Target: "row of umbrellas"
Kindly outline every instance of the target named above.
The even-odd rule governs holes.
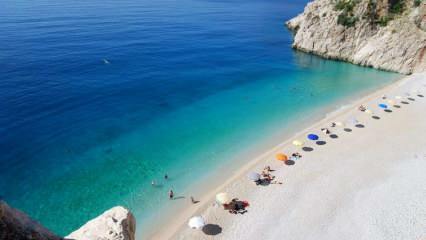
[[[193,229],[201,229],[206,225],[205,221],[202,216],[195,216],[188,220],[188,226]],[[221,205],[229,203],[231,200],[227,193],[220,193],[216,195],[216,202]],[[252,172],[247,175],[250,180],[257,181],[261,178],[260,173]],[[276,160],[284,161],[288,161],[288,156],[282,153],[275,154]],[[307,139],[310,140],[315,141],[319,139],[319,136],[313,133],[307,134]],[[304,145],[304,142],[300,140],[295,140],[291,143],[295,146],[300,147]],[[355,125],[358,123],[358,120],[352,117],[348,122]],[[388,105],[384,103],[381,103],[377,105],[383,109],[387,109]],[[335,122],[335,126],[344,126],[344,123],[340,122]],[[368,114],[374,114],[370,109],[366,109],[364,112]],[[396,103],[391,99],[386,101],[392,105]],[[401,99],[401,96],[396,96],[395,99]]]

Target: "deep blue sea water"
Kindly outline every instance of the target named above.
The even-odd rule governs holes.
[[[175,204],[167,200],[167,190],[172,187],[178,194],[190,192],[191,183],[202,181],[207,173],[228,164],[235,154],[251,149],[291,123],[311,117],[315,109],[335,105],[351,96],[371,91],[395,80],[399,75],[327,60],[291,50],[292,35],[284,26],[284,22],[302,11],[307,0],[238,0],[224,1],[202,0],[159,0],[155,1],[69,0],[58,1],[40,0],[2,0],[0,7],[0,195],[12,205],[23,210],[57,233],[66,234],[110,207],[122,204],[135,212],[140,225],[145,226],[155,218],[161,218],[159,209]],[[163,187],[154,188],[149,185],[155,178]],[[165,172],[171,177],[167,182],[161,180]]]

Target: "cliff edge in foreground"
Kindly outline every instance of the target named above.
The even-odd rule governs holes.
[[[365,66],[408,74],[426,71],[426,0],[417,0],[314,0],[305,7],[304,12],[286,23],[287,27],[294,32],[294,40],[293,47],[300,50],[322,56],[326,58],[342,60]]]
[[[0,240],[135,240],[135,228],[136,222],[134,217],[130,211],[120,206],[115,207],[105,212],[96,218],[88,222],[79,229],[73,232],[65,238],[58,236],[47,229],[37,222],[33,220],[24,213],[11,207],[4,201],[0,200]]]

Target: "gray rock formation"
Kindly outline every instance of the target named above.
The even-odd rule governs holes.
[[[134,216],[130,212],[130,211],[122,207],[114,207],[96,218],[88,222],[79,229],[73,232],[65,238],[67,239],[78,240],[135,240],[135,220]]]
[[[416,4],[411,0],[397,0],[393,2],[386,0],[314,0],[305,7],[304,12],[286,23],[287,27],[294,31],[294,40],[293,47],[300,50],[322,56],[326,58],[342,60],[365,66],[407,74],[426,71],[426,2]],[[396,2],[401,2],[403,7],[390,5]],[[342,6],[335,6],[339,1]],[[348,7],[349,2],[354,4]]]
[[[58,240],[62,239],[51,232],[35,221],[29,218],[27,215],[20,211],[11,207],[4,202],[0,200],[0,240]]]
[[[24,213],[7,205],[5,202],[0,200],[0,240],[135,240],[135,219],[130,211],[120,206],[112,208],[96,218],[88,222],[79,229],[75,231],[65,238],[65,239],[56,235],[35,221],[31,219]]]

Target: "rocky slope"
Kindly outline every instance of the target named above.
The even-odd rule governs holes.
[[[35,221],[29,218],[27,215],[20,211],[11,207],[3,201],[0,200],[0,240],[51,240],[58,240],[63,239],[51,232],[45,228]]]
[[[294,40],[293,47],[300,50],[322,56],[326,58],[337,59],[346,61],[365,66],[407,74],[426,71],[426,2],[421,0],[315,0],[307,5],[302,14],[286,22],[287,27],[294,31]]]
[[[3,201],[0,200],[0,240],[135,240],[135,219],[130,211],[122,207],[115,207],[105,212],[101,215],[85,224],[79,229],[75,231],[65,238],[59,237],[35,221],[31,219],[24,213],[11,207]]]
[[[122,207],[114,207],[96,218],[88,222],[80,228],[72,233],[65,238],[71,240],[88,240],[86,239],[95,240],[135,240],[135,219],[133,215],[126,209]]]

